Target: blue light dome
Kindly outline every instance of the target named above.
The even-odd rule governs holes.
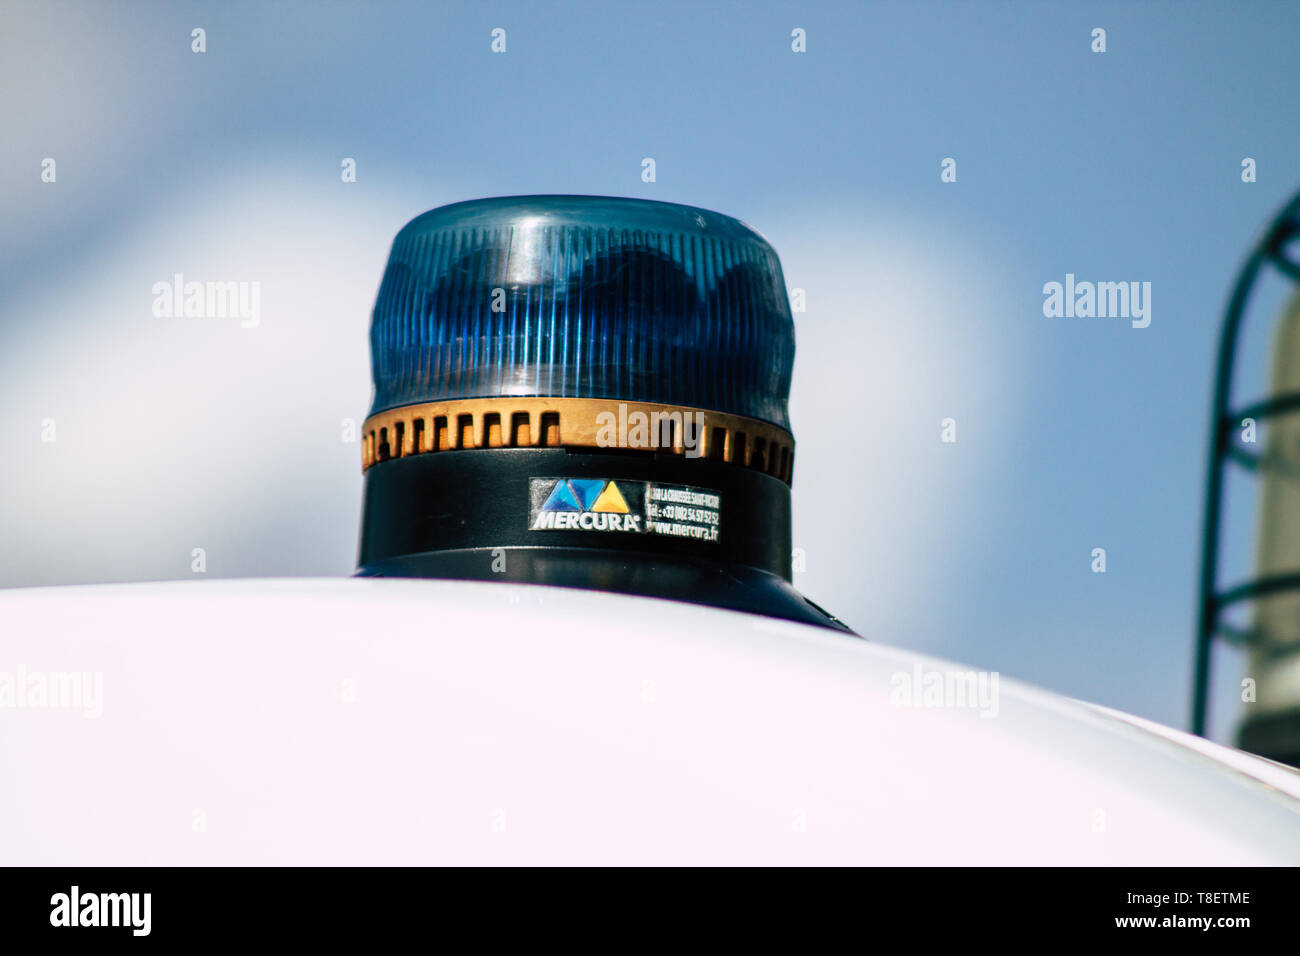
[[[412,220],[397,234],[372,317],[371,346],[375,395],[371,414],[420,403],[503,397],[590,398],[684,406],[749,417],[789,430],[787,405],[794,351],[793,326],[779,258],[765,239],[739,220],[695,207],[635,199],[577,196],[525,196],[476,200],[439,207]]]

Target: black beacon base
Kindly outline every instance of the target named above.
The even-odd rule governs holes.
[[[748,612],[852,633],[845,624],[801,595],[791,584],[790,489],[783,481],[757,470],[719,461],[624,449],[504,448],[436,451],[377,462],[366,471],[358,575],[363,576],[418,577],[538,584],[626,593]]]

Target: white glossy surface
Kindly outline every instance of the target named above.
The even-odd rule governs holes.
[[[74,864],[405,863],[1041,863],[1239,864],[1300,862],[1295,774],[1198,741],[1002,679],[992,717],[971,708],[896,707],[898,674],[940,673],[954,666],[814,628],[671,602],[502,584],[346,579],[197,582],[0,592],[0,673],[90,672],[103,674],[102,716],[88,718],[78,709],[0,708],[0,762],[7,770],[0,805],[0,850],[6,863]]]

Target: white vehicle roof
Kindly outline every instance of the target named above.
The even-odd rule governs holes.
[[[1285,768],[1163,727],[989,675],[965,677],[972,670],[823,629],[681,603],[556,588],[419,580],[345,579],[220,581],[0,591],[0,760],[7,769],[0,824],[6,863],[63,865],[444,863],[955,864],[1294,864],[1300,861],[1300,776]]]

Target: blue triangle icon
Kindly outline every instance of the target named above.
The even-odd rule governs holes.
[[[570,479],[569,483],[581,504],[582,510],[589,511],[605,485],[605,479]]]
[[[561,480],[557,482],[552,492],[541,509],[543,511],[582,511],[565,481]]]

